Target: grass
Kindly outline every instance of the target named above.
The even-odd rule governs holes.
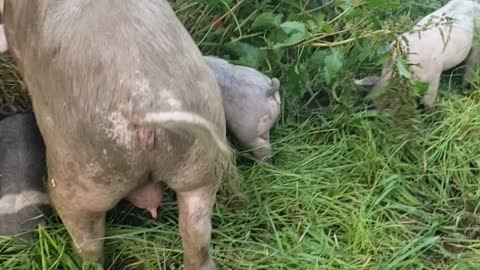
[[[372,56],[347,60],[367,44],[345,44],[331,49],[292,46],[284,51],[280,63],[270,62],[271,49],[260,50],[258,68],[268,74],[282,78],[282,94],[285,101],[284,115],[272,132],[275,153],[273,165],[258,164],[239,156],[239,164],[246,201],[243,206],[227,204],[225,198],[219,197],[214,212],[211,250],[219,269],[362,269],[377,270],[400,269],[452,269],[461,270],[480,269],[480,222],[477,211],[480,200],[479,176],[480,167],[480,96],[478,92],[460,93],[458,83],[461,70],[446,72],[443,78],[441,94],[434,114],[415,114],[414,129],[396,129],[397,123],[344,99],[349,79],[358,74],[372,72]],[[177,228],[177,212],[174,194],[168,192],[161,209],[159,220],[153,221],[145,214],[123,203],[110,212],[106,243],[107,269],[181,269],[182,250]],[[268,1],[249,1],[245,0],[212,7],[189,1],[174,2],[179,15],[205,53],[227,56],[256,65],[255,61],[232,53],[227,47],[239,39],[259,47],[258,35],[266,37],[269,29],[254,36],[249,25],[261,11],[272,10],[291,18],[294,14],[281,13],[292,8],[298,1],[279,1],[278,6]],[[38,228],[39,240],[30,244],[7,238],[0,238],[0,269],[91,269],[81,263],[72,251],[67,233],[57,218],[53,217],[47,228]],[[384,25],[394,24],[394,18],[401,17],[410,22],[439,6],[438,1],[402,1],[402,5],[384,14]],[[340,54],[343,68],[334,73],[317,68],[311,59],[300,54],[309,50],[309,55],[326,52],[322,57],[331,59]],[[329,106],[320,111],[298,112],[309,107],[299,105],[310,92],[322,92],[329,97]],[[296,75],[309,79],[304,92],[294,92],[298,85],[290,83],[292,65],[301,71]],[[214,32],[208,27],[213,18],[218,18],[225,14],[225,29]],[[330,22],[343,12],[334,8],[326,10],[324,16]],[[322,42],[338,42],[359,34],[353,31]],[[330,24],[334,27],[341,27],[352,21],[340,19]],[[473,88],[480,90],[480,72]],[[252,6],[258,6],[259,11],[249,17]],[[323,79],[332,75],[330,83]],[[290,97],[298,106],[292,106]]]

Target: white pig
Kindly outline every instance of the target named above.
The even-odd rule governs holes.
[[[427,109],[432,110],[436,99],[441,73],[458,65],[466,59],[466,68],[464,79],[465,85],[471,81],[473,72],[480,62],[480,44],[475,39],[476,34],[478,37],[479,25],[480,5],[477,1],[465,0],[453,0],[441,8],[423,18],[413,27],[412,31],[402,34],[398,39],[403,49],[407,52],[408,60],[412,65],[410,71],[416,80],[429,84],[427,92],[423,98],[423,102]],[[360,80],[355,80],[356,85],[373,86],[372,93],[379,94],[389,83],[393,72],[392,67],[393,63],[389,61],[384,66],[380,77],[374,77],[370,76]],[[376,108],[380,107],[379,103],[375,102]],[[396,43],[392,42],[390,48]]]

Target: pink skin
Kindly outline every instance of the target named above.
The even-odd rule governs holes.
[[[135,206],[139,208],[147,210],[150,214],[153,219],[157,219],[158,217],[157,209],[160,207],[161,202],[163,198],[163,189],[162,184],[150,181],[145,184],[130,192],[126,198],[129,201]]]
[[[257,127],[257,137],[252,144],[253,149],[254,147],[253,153],[256,157],[262,159],[271,154],[271,147],[269,137],[270,129],[272,128],[280,114],[280,107],[281,103],[280,99],[280,95],[277,91],[271,98],[270,96],[267,100],[269,109],[270,109],[270,113],[263,116],[260,120]]]
[[[129,201],[135,206],[139,208],[147,210],[150,214],[153,219],[157,219],[158,217],[157,209],[159,208],[163,197],[163,188],[161,184],[156,182],[150,181],[138,187],[127,195],[126,199]],[[153,133],[151,129],[145,128],[140,128],[132,126],[128,128],[137,128],[137,142],[145,149],[149,150],[153,149],[154,140]]]

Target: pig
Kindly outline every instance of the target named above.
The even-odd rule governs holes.
[[[49,198],[53,207],[70,234],[74,248],[84,260],[103,265],[104,257],[105,213],[124,198],[141,196],[152,183],[162,183],[176,192],[179,210],[179,229],[184,252],[184,265],[187,270],[212,270],[217,268],[209,252],[212,211],[217,191],[222,179],[232,181],[231,175],[236,175],[233,151],[227,140],[224,110],[219,86],[195,43],[166,0],[130,0],[114,1],[80,0],[59,1],[49,0],[5,0],[4,25],[9,50],[28,88],[37,122],[46,146],[47,180]]]
[[[262,160],[271,155],[272,151],[269,136],[270,130],[278,119],[280,112],[281,101],[279,92],[280,84],[279,80],[276,78],[271,79],[253,68],[229,64],[226,60],[211,56],[204,56],[206,61],[216,78],[222,92],[223,103],[225,110],[225,115],[228,127],[233,134],[244,147],[248,147],[256,158]],[[6,38],[2,33],[3,25],[0,25],[0,53],[7,52],[8,45],[3,52],[1,44],[6,43]],[[150,202],[148,210],[143,203],[141,208],[145,208],[153,215],[153,206]],[[132,196],[134,204],[140,202]]]
[[[0,24],[0,54],[3,54],[7,52],[8,50],[8,45],[6,40],[5,33],[4,25],[2,24]]]
[[[223,104],[228,128],[236,138],[244,147],[249,147],[256,159],[264,159],[272,154],[272,148],[270,142],[270,130],[279,117],[281,101],[279,92],[280,84],[279,80],[276,78],[271,79],[253,68],[230,64],[228,61],[217,57],[209,56],[204,56],[209,67],[213,72],[222,92]]]
[[[0,120],[11,115],[22,112],[18,107],[12,104],[6,103],[8,104],[1,105],[0,108]]]
[[[223,103],[227,125],[234,134],[235,137],[245,146],[254,148],[252,152],[257,159],[264,159],[271,154],[271,146],[269,140],[269,131],[279,116],[281,103],[279,92],[280,84],[277,78],[270,79],[266,76],[255,69],[231,64],[227,60],[212,56],[203,56],[215,76],[222,92]],[[160,183],[150,182],[138,190],[130,193],[127,200],[137,207],[147,210],[153,219],[157,219],[158,216],[157,209],[160,205],[163,197],[163,188]]]
[[[2,24],[0,24],[0,54],[6,53],[8,50],[8,45],[6,40],[5,33],[4,25]],[[4,15],[3,14],[4,0],[0,0],[0,16]]]
[[[139,208],[147,210],[150,214],[153,219],[158,219],[158,208],[160,207],[163,197],[163,188],[162,184],[156,182],[150,181],[135,190],[129,193],[126,199],[135,206]]]
[[[34,117],[33,113],[22,113],[14,106],[10,104],[0,107],[0,152],[0,235],[13,236],[17,235],[26,240],[32,240],[34,236],[31,232],[40,225],[46,225],[46,220],[45,215],[49,214],[49,200],[43,180],[46,176],[45,159],[45,150],[43,142]]]
[[[407,52],[407,58],[410,63],[418,66],[411,66],[410,70],[415,80],[429,84],[427,91],[422,100],[428,112],[433,110],[438,90],[441,73],[456,66],[465,60],[466,68],[463,81],[465,85],[471,82],[474,71],[480,63],[480,45],[476,36],[479,32],[480,3],[468,0],[452,0],[442,7],[423,18],[414,26],[411,32],[404,33],[398,37],[398,41],[401,45],[403,50]],[[353,82],[358,85],[373,87],[371,91],[373,95],[379,94],[390,82],[393,71],[393,62],[388,60],[383,67],[380,77],[370,76]],[[382,105],[376,100],[375,105],[378,109],[382,109]],[[390,49],[394,46],[395,42],[391,42]]]

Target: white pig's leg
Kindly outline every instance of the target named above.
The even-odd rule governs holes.
[[[463,78],[463,82],[464,86],[465,86],[471,83],[476,69],[480,68],[480,41],[475,41],[474,39],[474,44],[466,60],[465,67],[465,73]]]
[[[7,43],[5,31],[4,26],[3,24],[0,24],[0,53],[3,53],[7,52],[8,48],[8,43]]]
[[[209,253],[209,248],[211,237],[211,225],[212,211],[215,201],[216,185],[206,185],[192,191],[184,192],[177,192],[177,196],[179,211],[179,226],[184,252],[184,261],[186,270],[212,270],[216,269],[215,265]]]
[[[429,86],[426,93],[423,98],[423,102],[425,106],[428,111],[433,111],[436,98],[438,93],[438,89],[441,75],[441,69],[440,71],[432,73],[433,74],[430,79],[429,81],[428,79]]]

